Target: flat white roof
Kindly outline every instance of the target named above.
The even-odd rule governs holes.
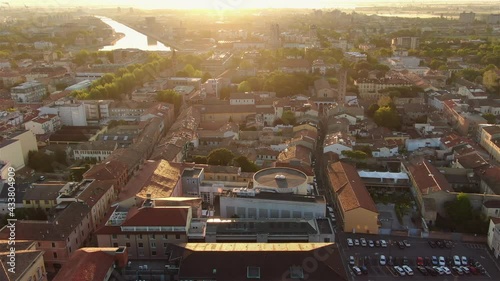
[[[379,178],[398,179],[409,179],[408,175],[406,173],[402,172],[398,173],[390,172],[380,172],[362,171],[358,171],[359,176],[362,178]]]

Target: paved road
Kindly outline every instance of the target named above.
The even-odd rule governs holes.
[[[389,280],[395,277],[393,272],[387,266],[380,266],[378,262],[380,255],[391,256],[394,258],[406,256],[410,262],[410,267],[414,268],[416,259],[418,257],[442,256],[447,257],[455,255],[464,256],[475,259],[480,262],[487,271],[487,275],[449,276],[424,276],[415,270],[415,274],[411,279],[423,280],[429,278],[440,280],[497,280],[500,275],[500,271],[496,264],[492,259],[487,249],[485,244],[461,243],[455,243],[455,247],[450,249],[444,248],[431,248],[428,244],[429,239],[413,238],[406,238],[390,236],[353,234],[347,233],[338,233],[338,239],[345,261],[349,260],[349,256],[353,256],[356,260],[356,264],[361,265],[364,263],[365,256],[369,256],[368,275],[359,276],[355,276],[351,274],[352,280]],[[364,237],[369,240],[383,239],[391,243],[387,248],[380,248],[376,247],[372,248],[359,246],[348,247],[346,241],[347,237],[356,238]],[[400,241],[404,239],[408,240],[412,247],[401,249],[395,245],[395,241]]]

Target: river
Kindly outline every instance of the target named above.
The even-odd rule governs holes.
[[[154,40],[150,40],[148,43],[148,37],[145,35],[123,24],[106,17],[96,16],[106,24],[113,28],[116,33],[121,33],[125,35],[118,40],[112,45],[105,46],[99,50],[103,51],[107,51],[119,49],[138,49],[146,51],[170,51],[171,49],[163,44]]]

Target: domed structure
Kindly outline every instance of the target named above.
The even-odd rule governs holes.
[[[288,193],[295,194],[300,194],[307,195],[308,189],[308,179],[306,174],[296,169],[289,168],[285,167],[277,167],[273,168],[269,168],[263,169],[259,171],[254,174],[253,183],[253,189],[259,189],[264,192]]]

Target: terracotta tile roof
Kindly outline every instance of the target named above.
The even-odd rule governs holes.
[[[26,270],[31,269],[33,263],[39,260],[43,259],[43,251],[35,250],[19,250],[16,246],[15,259],[15,274],[5,269],[11,268],[5,266],[3,262],[11,258],[7,256],[11,253],[8,251],[4,252],[0,252],[0,260],[2,260],[0,270],[0,280],[5,281],[9,281],[26,280],[31,276],[25,276]]]
[[[475,169],[483,167],[489,165],[489,163],[482,157],[477,153],[473,153],[467,155],[461,156],[456,159],[457,162],[466,169]]]
[[[33,184],[33,188],[31,188],[27,189],[23,199],[26,200],[54,200],[58,197],[61,190],[66,184],[67,183],[52,183],[48,182],[50,183],[38,184]]]
[[[330,183],[336,193],[343,212],[345,212],[359,208],[363,208],[373,212],[378,213],[374,202],[354,166],[341,162],[336,162],[328,166],[328,175]]]
[[[493,167],[489,167],[482,170],[478,172],[478,174],[482,181],[484,181],[492,191],[496,194],[500,194],[500,167],[494,166]]]
[[[180,178],[181,172],[177,167],[171,166],[169,162],[164,160],[152,161],[150,160],[145,163],[143,167],[127,184],[119,195],[119,201],[125,200],[135,196],[145,198],[150,194],[152,198],[170,197]]]
[[[488,200],[483,203],[483,206],[487,208],[500,208],[500,200]]]
[[[184,280],[201,278],[206,280],[215,278],[220,281],[228,280],[232,281],[249,280],[248,274],[249,266],[258,272],[259,279],[273,281],[288,279],[292,280],[288,272],[294,270],[301,274],[307,275],[307,280],[347,280],[347,274],[344,268],[337,245],[332,243],[211,243],[189,243],[180,245],[173,245],[173,258],[182,257],[182,263],[179,273],[179,278]],[[309,271],[301,266],[305,260],[315,259],[315,270]],[[318,256],[323,257],[318,260]]]
[[[75,228],[90,212],[90,208],[85,204],[77,202],[73,202],[60,213],[55,219],[48,221],[36,221],[26,220],[18,221],[16,225],[16,238],[21,239],[39,241],[66,241],[67,237],[73,232]],[[7,238],[9,234],[9,230],[4,227],[0,233],[0,238]]]
[[[53,281],[84,281],[105,280],[107,273],[113,266],[115,261],[115,257],[103,251],[108,248],[81,248],[74,252],[73,254],[67,262],[57,274]],[[116,251],[117,248],[112,248]]]
[[[497,134],[500,133],[500,126],[486,126],[488,127],[483,127],[483,130],[490,134],[491,135]]]
[[[130,209],[124,222],[121,226],[186,226],[187,222],[190,218],[189,217],[189,211],[190,207],[184,206],[180,207],[150,207],[134,208]]]
[[[89,207],[93,207],[109,190],[109,189],[113,189],[113,182],[112,180],[102,181],[95,180],[77,197],[80,201],[81,200],[86,203]]]
[[[498,218],[492,217],[491,219],[495,225],[496,225],[500,224],[500,218]]]
[[[297,146],[292,146],[281,152],[278,157],[278,161],[287,163],[291,161],[298,160],[302,162],[303,164],[307,164],[310,165],[311,163],[310,159],[311,155],[311,151],[307,148],[300,145],[295,145]]]
[[[126,165],[117,160],[109,161],[95,165],[84,174],[83,177],[85,179],[108,180],[115,180],[121,177],[122,173],[126,173],[127,169]]]
[[[432,192],[445,191],[453,191],[451,186],[446,179],[442,173],[435,167],[426,160],[422,159],[417,161],[414,163],[407,163],[405,164],[409,172],[411,178],[416,186],[415,187],[423,194],[428,194]]]

